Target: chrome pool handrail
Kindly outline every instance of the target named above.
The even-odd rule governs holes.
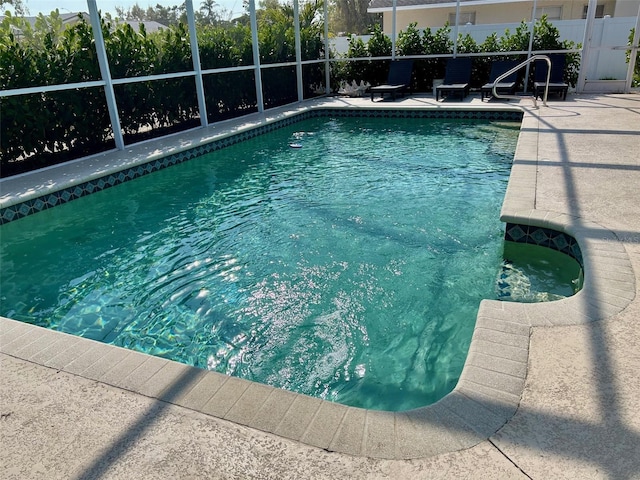
[[[492,90],[492,94],[495,98],[510,99],[520,99],[525,97],[514,95],[504,95],[498,94],[497,89],[499,82],[503,79],[514,73],[525,66],[536,60],[545,60],[547,63],[547,74],[543,99],[543,105],[547,107],[547,98],[550,78],[551,70],[551,61],[548,55],[537,54],[539,55],[534,55],[496,78]],[[530,97],[532,99],[534,108],[538,108],[535,94]]]

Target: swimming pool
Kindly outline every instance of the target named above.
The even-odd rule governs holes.
[[[4,226],[2,247],[3,281],[3,315],[94,338],[343,403],[379,409],[404,410],[433,402],[453,388],[464,361],[480,298],[492,298],[503,233],[498,214],[519,129],[511,123],[395,120],[391,129],[388,120],[317,119],[274,132],[272,145],[259,137],[190,162]],[[446,164],[418,153],[421,146],[436,148],[462,163]],[[434,215],[448,218],[463,229],[455,233],[433,226]],[[468,307],[460,304],[470,287],[481,292]],[[427,312],[437,312],[441,323],[419,324]],[[359,352],[344,339],[374,346],[370,352]],[[442,141],[444,135],[463,146],[461,153],[452,154],[451,145]],[[428,261],[439,256],[448,259],[445,266],[430,269]],[[307,332],[307,344],[282,333]],[[449,249],[462,245],[470,248],[471,256]],[[138,307],[140,298],[153,298],[153,306]],[[370,320],[379,328],[357,324],[360,317]],[[444,334],[448,338],[435,349],[433,339]],[[453,313],[436,302],[447,298]],[[301,143],[302,149],[289,149],[290,143]],[[140,292],[129,290],[133,285],[144,285]],[[245,253],[257,254],[253,261],[246,260]],[[319,187],[310,181],[320,177]],[[346,246],[348,252],[334,250]]]

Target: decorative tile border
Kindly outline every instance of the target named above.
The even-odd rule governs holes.
[[[524,243],[547,247],[565,254],[575,259],[583,269],[584,267],[583,256],[579,245],[576,239],[568,234],[551,229],[537,226],[511,223],[507,223],[505,230],[505,240],[520,243]]]
[[[433,119],[469,119],[490,120],[521,121],[523,117],[522,111],[511,110],[507,111],[485,110],[441,110],[425,109],[421,110],[417,109],[392,110],[378,109],[336,109],[325,108],[306,112],[311,117],[320,117],[329,115],[339,117],[362,117],[385,118],[410,118]]]
[[[480,110],[476,111],[454,110],[413,110],[369,109],[320,108],[310,110],[245,131],[238,133],[177,153],[86,182],[0,209],[0,225],[4,224],[76,199],[162,169],[238,143],[310,118],[316,118],[329,116],[340,117],[407,118],[452,119],[472,119],[522,121],[522,111],[510,111]]]

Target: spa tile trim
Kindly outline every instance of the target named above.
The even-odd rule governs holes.
[[[550,248],[557,251],[565,254],[576,260],[581,267],[584,268],[584,264],[580,247],[576,239],[566,233],[551,229],[532,225],[517,224],[507,222],[505,232],[505,240],[518,243],[523,243]]]

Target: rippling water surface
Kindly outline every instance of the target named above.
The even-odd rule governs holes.
[[[456,120],[318,119],[304,122],[5,225],[1,230],[1,315],[349,405],[397,411],[430,404],[454,388],[465,359],[480,299],[493,297],[495,280],[501,261],[503,227],[498,218],[518,134],[518,124]]]

